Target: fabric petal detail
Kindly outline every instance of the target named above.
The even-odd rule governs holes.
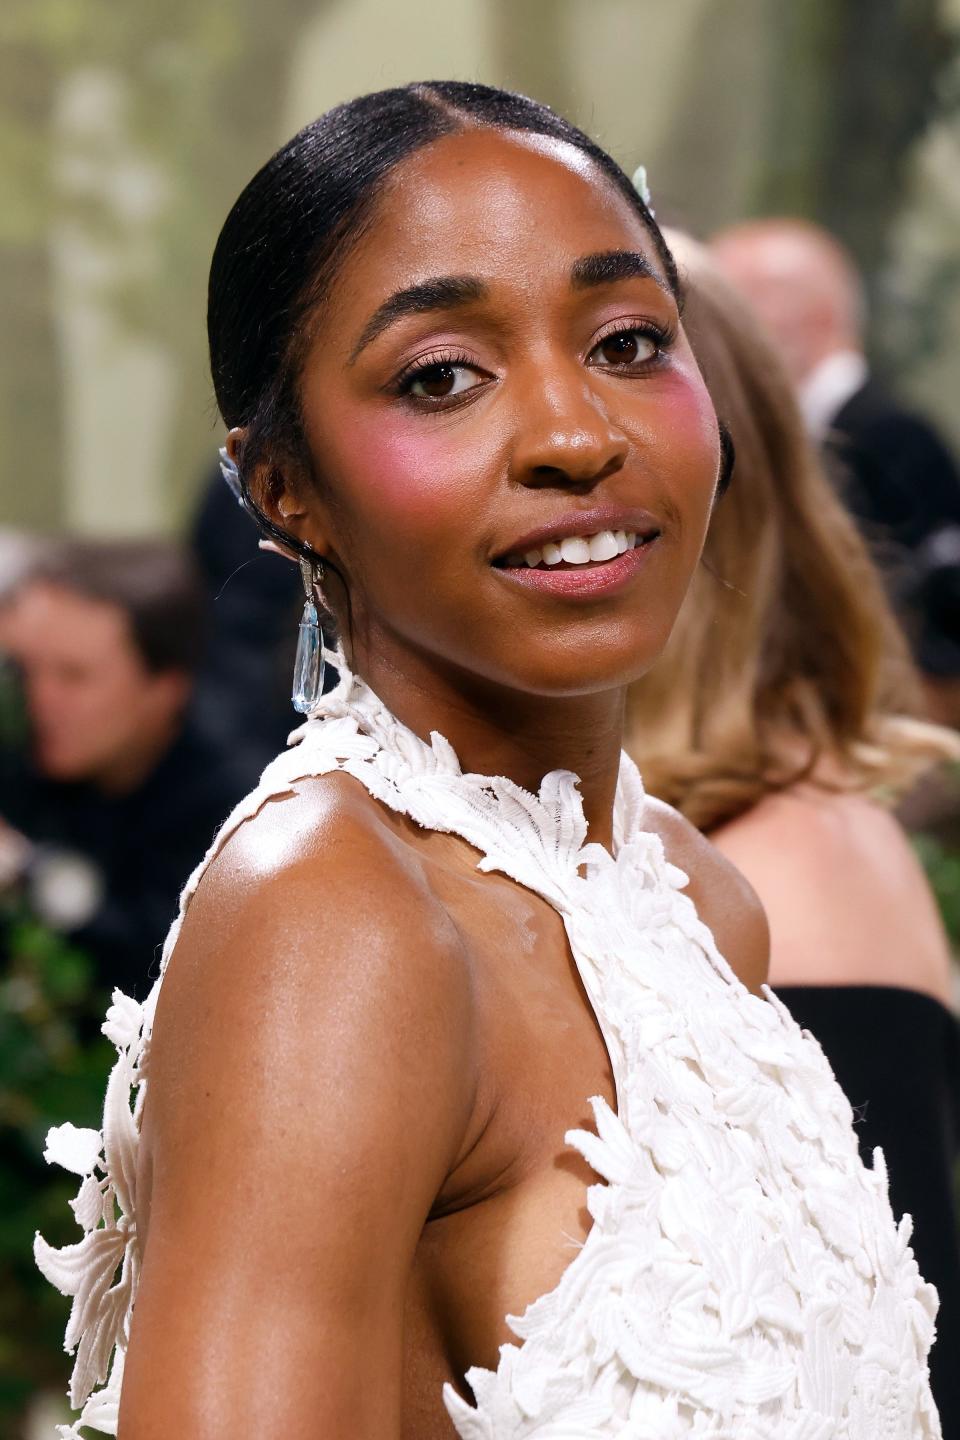
[[[68,1122],[52,1129],[48,1133],[43,1154],[47,1163],[56,1164],[78,1175],[85,1176],[91,1174],[100,1162],[100,1154],[102,1147],[101,1133],[88,1128],[78,1128]]]

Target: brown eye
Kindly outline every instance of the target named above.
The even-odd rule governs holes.
[[[411,383],[410,392],[432,398],[444,398],[453,392],[456,379],[456,370],[454,366],[445,364],[438,364],[422,370]]]
[[[594,353],[599,353],[605,363],[616,366],[641,362],[652,359],[657,349],[656,341],[636,330],[629,330],[614,333],[604,338],[598,345]]]
[[[481,379],[473,368],[463,364],[443,362],[421,367],[407,382],[405,388],[409,394],[421,398],[437,400],[455,397],[481,383]]]

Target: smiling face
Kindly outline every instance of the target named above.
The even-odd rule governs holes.
[[[427,675],[432,671],[536,695],[572,695],[620,686],[642,673],[662,651],[701,550],[720,461],[716,421],[651,239],[639,216],[578,149],[546,138],[479,129],[448,136],[419,151],[393,172],[368,230],[343,265],[318,318],[301,378],[301,416],[318,483],[279,497],[279,521],[333,560],[348,582],[354,667],[377,689],[377,674]],[[343,615],[342,598],[331,581],[329,594]]]

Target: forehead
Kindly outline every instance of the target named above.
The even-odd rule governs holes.
[[[662,269],[652,238],[640,215],[587,155],[568,143],[539,135],[476,128],[441,138],[403,161],[389,176],[366,233],[345,264],[331,298],[335,303],[371,305],[428,274],[473,274],[496,282],[498,277],[527,287],[561,274],[565,282],[572,262],[583,255],[618,249],[642,250],[659,274]]]
[[[106,660],[113,656],[125,655],[133,648],[127,616],[121,606],[91,597],[56,584],[37,581],[26,586],[16,604],[14,615],[15,635],[24,656],[59,656],[76,661]]]

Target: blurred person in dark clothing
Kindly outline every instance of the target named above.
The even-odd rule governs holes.
[[[209,595],[210,643],[197,675],[192,708],[207,733],[219,739],[250,767],[252,784],[261,770],[285,745],[288,734],[301,722],[290,701],[290,675],[293,669],[296,628],[304,597],[298,568],[258,549],[256,533],[216,468],[206,483],[189,540]]]
[[[7,628],[7,645],[22,674],[30,747],[18,766],[4,766],[0,790],[1,843],[7,874],[19,870],[33,909],[45,922],[67,934],[94,958],[101,983],[145,996],[152,959],[176,910],[179,891],[231,808],[249,787],[250,775],[188,715],[188,704],[203,642],[204,596],[192,566],[180,549],[162,542],[72,542],[57,547],[36,566],[17,593]]]
[[[809,435],[824,447],[835,483],[874,549],[926,683],[929,708],[936,719],[960,724],[960,470],[933,426],[896,401],[871,373],[864,353],[865,306],[861,282],[850,256],[831,234],[805,221],[772,218],[736,224],[714,236],[710,247],[716,261],[750,301],[778,345],[792,379]]]

